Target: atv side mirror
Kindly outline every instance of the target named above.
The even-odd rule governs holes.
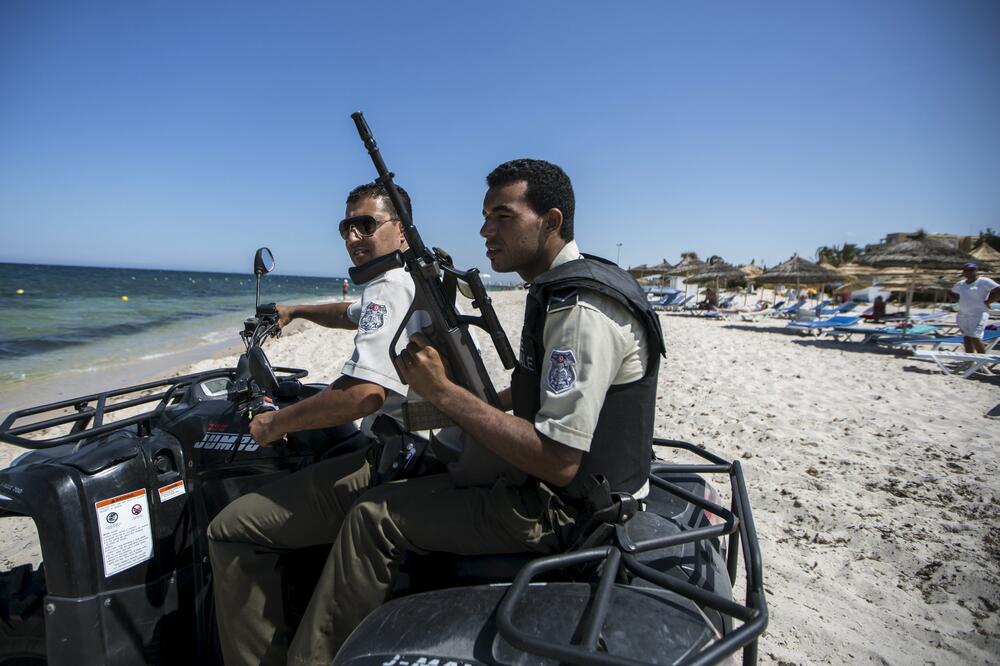
[[[274,268],[274,259],[270,249],[266,247],[257,249],[254,260],[254,273],[258,276],[271,272]]]
[[[258,345],[250,348],[248,352],[249,370],[251,376],[257,385],[266,392],[272,392],[278,388],[278,382],[273,370],[267,358],[262,349]]]
[[[255,307],[259,309],[260,299],[260,280],[263,275],[270,272],[274,269],[274,258],[269,248],[265,247],[261,247],[256,252],[254,260],[254,273],[256,277],[256,288]]]

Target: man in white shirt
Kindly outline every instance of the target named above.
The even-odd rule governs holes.
[[[989,304],[1000,299],[1000,284],[988,278],[978,276],[978,264],[970,262],[963,267],[963,280],[958,282],[951,291],[959,296],[959,308],[956,320],[964,339],[965,352],[984,354],[985,348],[982,340],[988,317]]]
[[[334,542],[350,504],[371,486],[380,447],[376,446],[309,466],[235,500],[216,516],[208,531],[220,641],[226,664],[284,664],[291,639],[284,615],[281,580],[276,568],[277,558],[285,552]],[[251,435],[263,446],[280,441],[287,433],[339,425],[363,418],[367,423],[382,412],[398,419],[406,389],[390,359],[390,343],[414,300],[415,286],[404,268],[391,269],[365,285],[360,302],[277,306],[280,326],[300,317],[326,327],[356,330],[354,352],[342,369],[342,375],[322,392],[278,411],[258,413],[250,424]],[[383,185],[372,183],[358,187],[348,195],[346,217],[338,228],[352,260],[356,266],[406,247],[398,217]],[[415,315],[397,344],[401,350],[408,342],[410,333],[422,323]],[[406,207],[411,206],[407,193],[397,186]]]

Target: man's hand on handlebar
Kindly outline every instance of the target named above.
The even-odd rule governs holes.
[[[282,431],[280,427],[276,427],[274,422],[277,415],[277,411],[268,411],[255,414],[250,423],[250,433],[254,440],[260,445],[264,447],[270,447],[272,444],[284,441],[286,433]]]
[[[292,308],[289,306],[279,305],[275,305],[278,317],[277,321],[279,328],[284,328],[294,318],[292,315]]]

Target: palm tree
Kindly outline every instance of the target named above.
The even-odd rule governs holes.
[[[837,262],[839,258],[839,249],[835,246],[821,246],[815,250],[815,254],[817,261],[822,263],[823,262],[838,266]]]
[[[819,262],[824,262],[837,267],[850,263],[861,252],[856,244],[846,243],[842,246],[822,246],[816,249],[816,257]]]
[[[986,228],[985,231],[981,231],[977,245],[984,244],[991,246],[994,249],[1000,251],[1000,235],[991,228]]]

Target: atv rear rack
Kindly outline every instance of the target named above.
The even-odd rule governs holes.
[[[632,542],[619,525],[612,545],[535,559],[523,567],[511,585],[497,611],[498,632],[508,643],[527,652],[569,664],[609,666],[618,665],[646,666],[646,662],[636,661],[599,651],[600,634],[608,615],[612,591],[623,570],[701,605],[709,607],[744,623],[700,652],[678,663],[688,666],[704,666],[716,663],[743,648],[743,665],[755,664],[757,660],[757,640],[767,626],[768,614],[762,576],[761,554],[740,461],[728,461],[691,443],[676,440],[654,439],[655,445],[688,451],[706,460],[707,464],[654,463],[650,478],[651,483],[692,503],[723,520],[719,524],[693,529],[674,535]],[[514,626],[514,612],[533,579],[543,573],[584,564],[601,568],[601,579],[587,601],[580,641],[574,644],[556,644],[545,638],[531,635]],[[740,547],[744,557],[746,581],[746,603],[741,604],[655,570],[637,560],[635,554],[728,535],[727,567],[731,585],[736,583]],[[659,476],[659,474],[713,473],[729,475],[732,500],[729,510],[687,491]]]
[[[189,386],[209,379],[234,376],[237,369],[217,369],[198,373],[190,374],[97,393],[15,411],[8,415],[0,425],[0,441],[29,449],[44,449],[76,442],[84,439],[109,433],[136,424],[141,433],[148,433],[152,421],[160,416],[172,400],[180,400]],[[106,415],[117,411],[152,403],[157,403],[153,409],[108,423],[104,423]],[[33,439],[27,438],[22,435],[72,423],[69,434]],[[294,368],[276,367],[274,372],[283,373],[280,379],[291,380],[307,376],[307,371]],[[29,417],[65,411],[69,409],[76,411],[14,427],[17,423]],[[109,402],[114,398],[144,393],[118,402]]]

